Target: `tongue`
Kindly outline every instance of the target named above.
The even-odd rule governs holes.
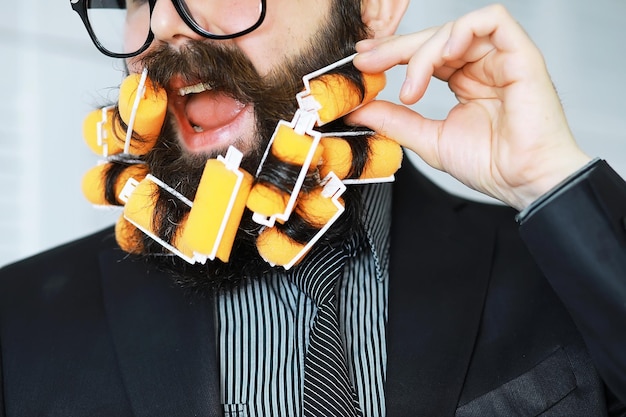
[[[246,105],[222,93],[210,91],[206,91],[198,94],[192,94],[187,101],[185,108],[186,115],[191,124],[198,126],[205,130],[215,129],[226,125],[233,121]]]

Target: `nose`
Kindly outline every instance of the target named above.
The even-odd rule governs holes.
[[[202,39],[202,36],[195,33],[182,19],[174,7],[172,0],[157,0],[152,13],[151,20],[151,28],[156,40],[165,42],[175,47],[179,47],[187,41],[191,39]]]

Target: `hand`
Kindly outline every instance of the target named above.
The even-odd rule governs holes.
[[[542,55],[524,31],[502,6],[496,5],[476,11],[448,24],[409,35],[366,40],[358,43],[354,65],[362,71],[371,73],[384,71],[398,64],[408,64],[406,78],[400,93],[400,100],[407,105],[414,104],[422,97],[432,76],[447,82],[459,103],[451,109],[445,120],[430,120],[405,106],[382,101],[374,101],[352,113],[346,120],[350,123],[364,125],[395,140],[418,154],[429,165],[449,173],[468,186],[498,199],[511,206],[521,210],[590,160],[577,146],[568,126],[563,110],[546,69]]]

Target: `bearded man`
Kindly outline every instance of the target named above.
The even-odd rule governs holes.
[[[117,245],[123,232],[108,229],[4,268],[0,273],[0,411],[3,415],[92,416],[373,416],[626,415],[626,230],[626,185],[604,161],[589,158],[575,144],[540,52],[501,5],[478,10],[445,25],[403,36],[392,36],[407,6],[407,0],[210,0],[149,0],[121,4],[104,0],[72,0],[97,47],[107,55],[126,59],[129,74],[145,71],[155,85],[167,94],[167,114],[153,147],[146,154],[114,157],[103,178],[109,197],[121,170],[137,161],[168,187],[156,193],[149,211],[154,235],[131,229],[133,246]],[[242,215],[229,258],[190,263],[170,253],[190,209],[182,203],[196,199],[206,162],[224,155],[231,145],[244,154],[240,169],[254,175],[254,183],[288,191],[295,174],[293,164],[267,155],[276,125],[303,110],[295,97],[304,88],[302,77],[356,52],[352,62],[331,69],[363,95],[366,76],[405,63],[408,71],[399,99],[408,106],[421,98],[432,76],[445,80],[460,101],[443,121],[427,120],[404,105],[373,101],[318,129],[321,134],[345,135],[352,157],[342,202],[346,210],[292,269],[271,265],[258,251],[259,235],[274,227],[297,242],[306,242],[319,231],[299,213],[268,227],[247,209]],[[469,186],[504,202],[509,208],[466,201],[441,191],[405,162],[394,183],[351,184],[377,156],[372,150],[372,132],[391,138]],[[302,200],[326,182],[314,163],[296,196]],[[112,7],[122,10],[122,29],[99,32]],[[119,114],[116,123],[139,141],[143,140]]]

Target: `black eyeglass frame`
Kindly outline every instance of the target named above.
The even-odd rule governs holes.
[[[244,30],[233,34],[223,35],[218,35],[207,31],[196,23],[192,17],[183,0],[171,0],[177,12],[183,21],[196,33],[208,39],[221,40],[233,39],[247,34],[258,28],[264,21],[266,14],[266,0],[260,0],[260,10],[259,17],[255,24]],[[146,41],[138,50],[128,53],[119,53],[110,51],[101,44],[96,35],[89,21],[87,7],[88,0],[70,0],[72,9],[79,15],[93,43],[100,52],[107,56],[115,58],[129,58],[137,55],[145,51],[154,40],[154,34],[150,28]],[[151,16],[157,0],[148,0]]]

